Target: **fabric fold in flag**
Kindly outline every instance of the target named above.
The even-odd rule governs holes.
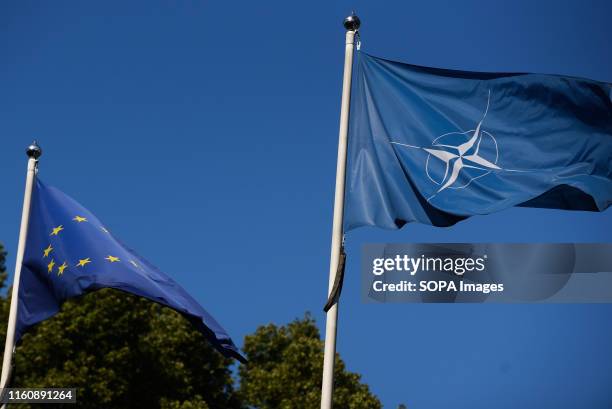
[[[540,207],[573,210],[604,211],[612,202],[612,84],[591,80],[551,75],[508,73],[481,73],[428,68],[381,59],[361,52],[358,59],[351,100],[345,222],[346,231],[362,226],[376,226],[389,229],[401,228],[406,223],[417,222],[440,226],[449,226],[470,216],[488,214],[515,206]]]
[[[175,310],[185,316],[222,354],[244,361],[228,334],[212,316],[176,282],[123,244],[90,212],[58,189],[44,185],[40,180],[36,180],[32,195],[28,233],[20,285],[16,337],[18,341],[28,328],[56,314],[65,300],[103,288],[112,288],[143,297]]]

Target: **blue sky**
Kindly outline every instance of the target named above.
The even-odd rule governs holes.
[[[282,324],[311,311],[322,328],[328,269],[344,37],[341,20],[354,8],[362,19],[362,48],[372,54],[415,64],[479,71],[523,71],[574,75],[612,82],[611,25],[612,3],[604,1],[465,1],[368,2],[364,1],[256,2],[103,2],[3,2],[0,6],[0,171],[3,198],[0,202],[0,239],[9,250],[9,268],[13,269],[26,163],[24,148],[36,137],[44,148],[39,177],[76,198],[113,229],[115,234],[181,283],[226,327],[238,344],[259,325],[270,322]],[[404,401],[411,408],[542,408],[609,407],[612,331],[610,305],[362,305],[359,294],[359,248],[365,242],[517,242],[612,241],[612,212],[600,214],[514,208],[491,216],[477,217],[447,229],[412,224],[395,233],[362,228],[349,234],[347,275],[340,313],[338,349],[350,369],[358,372],[389,409]]]

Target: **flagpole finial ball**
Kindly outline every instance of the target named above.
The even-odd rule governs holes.
[[[29,158],[38,159],[42,154],[42,150],[35,140],[26,150],[26,153]]]
[[[357,31],[359,28],[361,23],[359,17],[353,12],[350,16],[346,17],[343,23],[344,26],[347,31]]]

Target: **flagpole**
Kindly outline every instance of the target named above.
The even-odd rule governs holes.
[[[345,182],[348,136],[348,130],[350,98],[354,45],[355,36],[360,26],[360,19],[354,13],[345,19],[343,24],[346,30],[345,54],[339,135],[333,221],[328,294],[332,291],[340,257],[343,237],[343,227]],[[331,409],[333,400],[334,374],[338,312],[338,300],[327,312],[322,384],[321,409]]]
[[[18,299],[21,271],[25,249],[29,221],[30,207],[33,185],[37,167],[38,159],[42,154],[42,151],[35,141],[27,148],[26,153],[28,157],[27,172],[22,214],[15,269],[12,291],[10,308],[5,345],[0,383],[1,388],[6,388],[10,376],[14,346],[16,324],[18,304]],[[6,404],[1,407],[5,408]]]

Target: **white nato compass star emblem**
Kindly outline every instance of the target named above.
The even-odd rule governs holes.
[[[420,149],[428,153],[425,165],[426,176],[439,188],[427,199],[429,201],[442,192],[448,189],[463,189],[467,187],[475,180],[483,177],[494,171],[510,170],[501,168],[497,163],[499,159],[499,148],[495,137],[490,133],[484,130],[482,126],[488,112],[490,101],[490,89],[489,91],[486,108],[482,118],[475,129],[463,132],[451,132],[436,137],[432,142],[431,147],[422,147],[396,142],[389,143],[409,148]]]

